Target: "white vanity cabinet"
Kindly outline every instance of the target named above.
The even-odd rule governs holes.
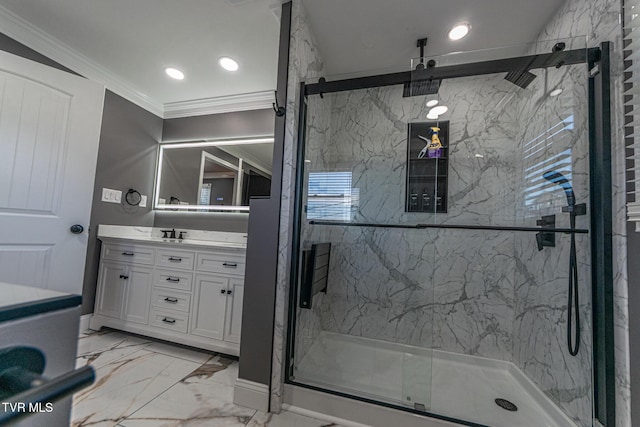
[[[134,244],[116,239],[103,239],[94,315],[90,322],[90,328],[97,329],[106,326],[179,343],[238,356],[239,352],[245,258],[245,249],[210,246],[191,246],[183,244],[157,243]]]

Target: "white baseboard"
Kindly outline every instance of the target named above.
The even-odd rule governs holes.
[[[88,314],[87,314],[80,316],[80,321],[79,332],[81,333],[89,329],[90,320],[93,315],[92,313]]]
[[[236,381],[234,389],[234,403],[246,407],[264,412],[268,412],[269,406],[269,386],[267,385],[239,378]]]

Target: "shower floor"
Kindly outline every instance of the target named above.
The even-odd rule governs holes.
[[[322,331],[294,371],[295,381],[340,392],[403,406],[424,405],[427,412],[493,427],[575,427],[574,423],[560,410],[512,363],[502,361],[439,351]],[[499,407],[494,401],[498,398],[506,399],[518,406],[518,411],[510,412]]]

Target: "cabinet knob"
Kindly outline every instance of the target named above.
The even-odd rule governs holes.
[[[227,293],[226,292],[226,290],[225,289],[221,289],[220,293],[223,294]]]
[[[121,277],[119,278],[125,280],[129,278],[130,277],[126,275],[122,275],[122,274],[118,277]]]
[[[168,277],[167,276],[166,281],[171,282],[178,282],[181,280],[178,278]]]
[[[132,252],[122,252],[122,255],[125,256],[134,256],[134,253]]]
[[[177,298],[166,297],[164,300],[164,301],[170,303],[175,304],[179,301],[178,300]]]
[[[162,319],[162,322],[170,324],[175,324],[176,320],[174,319],[166,318],[166,317]]]
[[[229,289],[227,292],[227,295],[231,295],[232,293],[231,289],[230,291]]]
[[[233,268],[237,268],[237,263],[228,263],[226,262],[222,264],[224,267]]]
[[[182,260],[182,258],[176,257],[169,257],[168,260],[172,262],[181,262]]]

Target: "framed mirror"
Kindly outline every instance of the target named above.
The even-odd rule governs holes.
[[[249,198],[256,196],[266,196],[270,194],[273,152],[273,137],[236,140],[193,141],[162,143],[159,150],[156,185],[154,199],[154,208],[160,210],[201,211],[249,211]]]

